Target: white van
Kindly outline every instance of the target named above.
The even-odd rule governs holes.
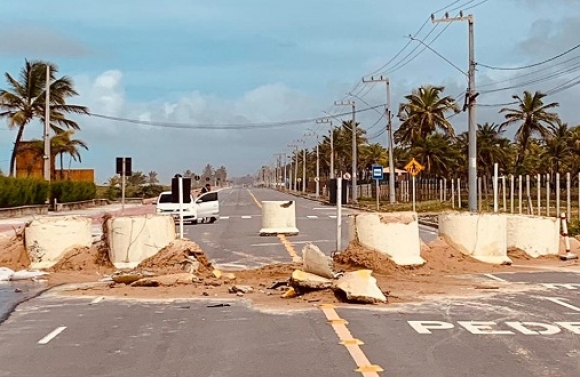
[[[212,223],[219,219],[219,207],[218,192],[209,192],[201,195],[195,199],[190,195],[190,203],[183,203],[183,213],[184,221],[196,224],[200,220],[211,223]],[[167,191],[160,194],[156,203],[156,212],[160,215],[172,215],[174,219],[179,220],[179,203],[172,203],[172,191]]]

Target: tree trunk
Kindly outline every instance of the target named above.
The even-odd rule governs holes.
[[[15,167],[16,157],[18,149],[19,143],[20,143],[22,138],[25,125],[21,125],[18,130],[14,146],[11,157],[10,164],[10,170],[9,175],[15,177],[16,175]]]
[[[60,154],[60,170],[61,180],[65,179],[64,178],[64,170],[63,155],[65,154],[61,153]]]

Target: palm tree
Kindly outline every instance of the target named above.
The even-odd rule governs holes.
[[[460,111],[453,98],[449,96],[441,97],[444,87],[440,86],[432,86],[423,86],[413,91],[411,95],[406,96],[407,102],[399,105],[399,118],[402,122],[399,128],[394,134],[396,143],[412,144],[419,139],[424,138],[438,130],[442,130],[444,134],[454,137],[454,130],[452,125],[446,117],[446,113],[450,111],[457,113]]]
[[[545,164],[546,163],[552,173],[562,173],[561,168],[572,162],[573,156],[572,154],[573,150],[572,146],[573,134],[566,123],[560,123],[556,126],[549,125],[549,133],[545,138],[545,144],[540,156]]]
[[[511,97],[517,101],[517,108],[503,108],[498,112],[505,113],[506,121],[501,124],[502,129],[512,124],[516,123],[520,124],[515,136],[520,148],[516,160],[516,168],[520,168],[527,148],[529,139],[536,134],[544,138],[549,137],[549,131],[547,126],[556,126],[560,120],[557,113],[547,111],[560,105],[556,102],[544,104],[543,98],[548,95],[537,91],[533,94],[529,91],[525,91],[522,99],[518,94]]]
[[[411,149],[411,155],[415,157],[425,168],[425,173],[428,177],[445,176],[453,175],[452,172],[456,171],[456,165],[459,158],[459,154],[452,141],[450,136],[436,133],[423,138],[415,140],[414,145]]]
[[[364,176],[369,177],[370,175],[369,173],[372,168],[372,165],[377,164],[384,166],[386,166],[388,162],[388,158],[387,151],[383,146],[378,143],[373,144],[365,144],[361,145],[358,154],[358,170],[365,172]]]
[[[155,171],[151,171],[148,173],[147,182],[151,185],[158,184],[159,182],[158,177],[158,173]]]
[[[494,164],[498,163],[500,168],[505,171],[509,169],[512,153],[512,149],[510,140],[502,136],[505,131],[501,126],[494,123],[485,123],[483,124],[478,124],[477,135],[477,156],[478,174],[489,176],[493,175]],[[458,136],[457,143],[459,148],[466,157],[468,153],[468,133],[466,132]]]
[[[9,88],[0,90],[0,118],[7,118],[9,128],[17,128],[17,134],[10,161],[10,173],[14,175],[16,155],[26,126],[34,119],[45,120],[45,102],[46,69],[48,65],[50,72],[50,126],[54,132],[62,131],[63,128],[80,129],[76,122],[66,118],[65,114],[77,113],[82,114],[88,114],[88,109],[83,106],[66,104],[67,99],[79,94],[74,90],[73,80],[65,76],[57,79],[55,74],[59,71],[56,65],[41,61],[31,61],[25,60],[25,64],[20,73],[19,81],[6,72],[5,75]]]

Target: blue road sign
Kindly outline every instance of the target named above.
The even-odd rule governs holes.
[[[383,180],[383,167],[379,165],[375,165],[373,166],[372,167],[372,175],[373,179]]]

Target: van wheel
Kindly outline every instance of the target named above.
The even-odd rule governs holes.
[[[211,217],[209,223],[212,224],[216,222],[217,220],[217,218],[215,217]]]

